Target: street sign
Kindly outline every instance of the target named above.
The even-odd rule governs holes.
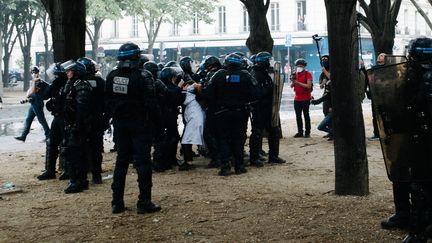
[[[285,38],[285,47],[291,47],[292,45],[292,38],[291,34],[287,34]]]

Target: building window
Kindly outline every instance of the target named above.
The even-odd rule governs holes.
[[[306,0],[299,0],[301,1],[297,1],[297,30],[299,31],[306,30],[305,17],[306,19]]]
[[[426,35],[430,36],[431,34],[431,30],[427,23],[425,23],[425,31]],[[427,12],[425,13],[428,18],[430,19],[430,17],[429,12]]]
[[[248,12],[246,8],[247,7],[243,7],[243,26],[242,31],[245,32],[249,32],[250,30],[249,19]]]
[[[113,28],[112,37],[114,38],[118,38],[119,36],[119,22],[116,20],[114,20],[113,23]]]
[[[192,33],[195,34],[199,34],[199,22],[198,13],[195,13],[194,16],[193,20],[192,23],[193,21],[193,26]]]
[[[138,16],[137,18],[136,16],[132,18],[132,26],[131,37],[138,37]]]
[[[409,35],[409,34],[410,30],[409,32],[408,21],[408,9],[405,9],[404,12],[404,33],[405,35]]]
[[[280,30],[279,19],[279,3],[271,3],[270,8],[270,21],[271,31],[278,31]]]
[[[172,35],[174,36],[178,36],[179,34],[179,25],[177,21],[173,21],[172,28]]]
[[[226,7],[224,6],[219,6],[218,9],[218,33],[226,33]]]

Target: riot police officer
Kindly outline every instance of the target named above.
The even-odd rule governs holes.
[[[67,81],[67,77],[65,73],[64,68],[58,62],[52,70],[53,74],[55,78],[52,83],[48,88],[45,99],[49,99],[46,104],[47,111],[50,111],[53,116],[53,119],[51,124],[49,137],[46,142],[45,170],[41,175],[37,176],[37,179],[41,180],[56,179],[56,163],[59,153],[59,147],[61,143],[64,136],[64,120],[62,112],[63,102],[62,98],[60,94],[62,89]],[[60,180],[69,179],[67,175],[65,166],[61,164],[63,170],[63,174],[59,178]],[[64,161],[61,158],[60,161]]]
[[[88,135],[90,127],[90,119],[89,119],[91,111],[90,106],[92,88],[90,84],[83,78],[86,73],[86,68],[82,63],[71,60],[64,64],[64,68],[68,79],[61,93],[64,98],[63,112],[65,124],[65,134],[62,144],[62,155],[67,165],[70,182],[68,186],[64,191],[66,193],[77,193],[87,189],[88,187],[88,182],[86,179],[87,169],[86,171],[85,149],[88,139]]]
[[[280,126],[272,126],[272,112],[273,90],[273,81],[269,75],[268,72],[270,65],[271,54],[267,52],[261,52],[256,55],[255,64],[252,69],[251,74],[257,81],[260,92],[260,99],[254,106],[252,113],[252,133],[250,137],[250,164],[259,167],[263,166],[263,162],[259,161],[262,141],[262,134],[264,129],[268,130],[269,152],[269,163],[285,163],[285,160],[279,158],[279,152]]]
[[[96,68],[97,63],[91,59],[86,57],[81,57],[77,61],[83,64],[86,68],[86,72],[85,79],[88,81],[92,88],[90,105],[91,115],[91,127],[89,135],[89,146],[87,146],[87,156],[92,176],[93,183],[98,184],[102,184],[101,172],[102,174],[103,146],[103,138],[104,132],[108,125],[106,125],[108,122],[104,116],[105,112],[105,102],[104,98],[105,88],[105,81],[100,77],[95,75],[97,71]]]
[[[184,73],[183,79],[187,82],[187,81],[194,80],[195,82],[199,82],[200,80],[199,75],[196,74],[195,72],[196,72],[192,58],[188,56],[185,56],[180,59],[179,63]]]
[[[208,168],[220,168],[220,160],[218,156],[218,148],[216,136],[217,132],[216,131],[216,126],[214,118],[214,114],[216,111],[216,107],[211,106],[211,104],[208,104],[201,100],[201,94],[197,92],[196,100],[205,105],[206,116],[203,135],[208,151],[209,155],[211,159],[210,163],[208,164]],[[222,68],[222,65],[219,59],[215,56],[207,56],[203,64],[203,70],[207,73],[205,78],[201,82],[204,87],[208,87],[210,80],[214,75],[214,74]]]
[[[410,232],[403,242],[425,242],[432,239],[432,232],[426,232],[432,230],[432,169],[430,149],[432,144],[432,62],[432,39],[428,38],[419,38],[412,41],[409,46],[409,62],[407,73],[406,95],[407,105],[407,121],[411,129],[411,137],[410,152],[413,152],[408,158],[411,160],[409,164],[410,168],[409,172],[411,179],[410,187],[411,199],[411,218],[409,230]]]
[[[106,80],[106,97],[110,113],[113,119],[114,130],[117,141],[117,156],[112,186],[113,195],[112,202],[112,213],[120,213],[125,211],[125,207],[123,198],[126,176],[129,164],[133,162],[138,174],[139,197],[137,204],[137,213],[149,213],[158,211],[162,208],[151,201],[152,174],[151,159],[150,153],[154,130],[155,122],[159,122],[153,109],[156,103],[154,80],[149,72],[142,72],[139,68],[140,49],[135,43],[125,43],[119,49],[117,57],[119,61],[117,68],[109,73]]]
[[[219,151],[221,163],[220,176],[227,176],[231,174],[230,158],[232,157],[236,175],[248,172],[244,167],[243,156],[243,149],[248,117],[248,112],[247,108],[249,103],[257,98],[255,83],[256,82],[252,76],[245,70],[241,70],[243,63],[241,57],[235,54],[230,54],[225,57],[224,65],[226,69],[222,69],[216,72],[210,81],[208,86],[203,89],[203,97],[210,106],[215,107],[216,111],[214,115],[214,122],[219,125],[215,128],[218,141]]]
[[[163,171],[169,169],[174,165],[178,165],[176,154],[177,156],[177,151],[178,143],[180,138],[177,121],[179,113],[179,107],[183,104],[185,96],[182,93],[182,89],[177,85],[175,83],[177,79],[177,72],[174,68],[166,67],[160,73],[160,78],[167,88],[167,92],[160,100],[161,111],[164,115],[164,119],[161,123],[162,128],[162,132],[155,146],[154,157],[154,165],[156,171]],[[183,81],[181,81],[180,86],[182,85]]]

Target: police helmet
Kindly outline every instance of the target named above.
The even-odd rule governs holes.
[[[171,82],[171,81],[173,77],[177,77],[177,72],[174,68],[170,67],[166,67],[162,69],[160,73],[160,79],[164,82]]]
[[[184,72],[188,73],[192,73],[192,68],[191,64],[193,61],[191,57],[187,56],[183,57],[179,60],[180,66]]]
[[[302,66],[307,66],[307,63],[305,59],[301,58],[297,59],[295,62],[295,66],[304,65]]]
[[[245,55],[243,52],[236,51],[238,52],[233,52],[233,54],[235,54],[242,58],[246,56]]]
[[[76,61],[81,63],[86,67],[86,71],[87,73],[92,75],[96,73],[96,67],[97,63],[93,60],[89,58],[85,57],[81,57],[83,58],[80,58]]]
[[[207,56],[205,60],[203,65],[204,69],[210,69],[214,67],[219,68],[221,68],[222,65],[218,57],[211,55],[209,56]]]
[[[55,64],[53,68],[53,74],[56,75],[63,75],[61,74],[65,73],[65,71],[63,67],[62,67],[60,62],[59,62]]]
[[[165,67],[180,67],[178,63],[175,61],[168,61],[170,62],[166,63]]]
[[[149,61],[150,61],[150,60],[147,55],[143,54],[140,54],[140,63],[144,64],[145,63]]]
[[[410,42],[408,46],[409,56],[410,59],[416,61],[424,61],[428,59],[430,60],[432,56],[432,39],[424,37],[420,38],[418,38],[411,41]]]
[[[157,72],[158,74],[159,69],[158,65],[153,61],[147,61],[146,63],[145,61],[143,68],[151,73],[155,79],[157,76]]]
[[[226,56],[224,61],[224,65],[228,67],[235,67],[239,68],[242,67],[243,63],[243,61],[241,57],[236,54],[233,53]]]
[[[272,57],[272,55],[268,52],[263,51],[265,52],[260,52],[256,55],[255,60],[256,65],[262,67],[268,68],[270,65],[270,60]]]
[[[117,54],[117,59],[121,61],[124,60],[138,60],[140,57],[141,51],[138,45],[135,44],[131,42],[129,42],[120,46],[120,47]]]
[[[256,64],[256,54],[252,54],[254,55],[251,55],[249,59],[250,59],[250,61],[254,64]]]
[[[80,62],[75,61],[71,60],[68,61],[63,63],[62,62],[61,67],[62,65],[66,73],[68,71],[73,71],[75,74],[80,76],[85,75],[86,71],[86,69],[85,65]]]
[[[160,72],[165,66],[165,63],[163,62],[159,62],[157,65],[159,69]]]
[[[40,71],[38,67],[37,66],[33,66],[31,70],[31,73],[34,74],[38,74]]]

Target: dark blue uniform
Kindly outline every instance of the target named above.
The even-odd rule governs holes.
[[[56,161],[58,157],[59,153],[59,148],[61,144],[62,140],[64,136],[64,120],[62,112],[62,109],[64,101],[61,96],[61,91],[66,83],[67,79],[65,75],[61,75],[53,80],[52,84],[48,87],[45,99],[49,99],[46,105],[47,110],[50,111],[53,116],[53,119],[51,124],[49,137],[46,142],[45,172],[37,177],[39,180],[54,179],[56,170]],[[63,171],[67,170],[61,162],[60,166]],[[61,178],[66,176],[64,174]],[[62,161],[62,158],[59,160]]]
[[[250,139],[250,158],[251,164],[257,163],[261,149],[263,130],[267,130],[268,134],[269,150],[269,162],[276,162],[277,164],[279,153],[279,142],[280,130],[279,126],[272,126],[272,112],[273,90],[273,82],[267,71],[268,70],[255,65],[252,70],[251,75],[256,79],[260,93],[260,97],[259,102],[255,104],[252,113],[252,133]]]
[[[103,149],[103,137],[106,126],[107,128],[106,122],[104,118],[105,108],[105,100],[104,96],[105,90],[105,81],[100,77],[93,75],[87,75],[86,78],[92,88],[91,95],[91,125],[91,129],[89,135],[89,144],[87,152],[87,156],[89,159],[89,164],[93,182],[98,183],[102,183],[101,176],[103,155],[102,157]]]
[[[122,67],[112,71],[107,77],[106,84],[106,97],[108,106],[112,115],[117,148],[117,156],[112,187],[113,193],[112,206],[120,206],[123,212],[124,204],[123,198],[126,176],[129,164],[134,163],[138,176],[138,182],[140,194],[137,206],[151,204],[152,171],[150,151],[155,128],[155,122],[158,122],[160,118],[154,108],[158,106],[156,102],[154,81],[150,73],[146,71],[141,72],[138,68],[128,67]]]
[[[230,174],[230,159],[232,154],[236,174],[246,173],[243,160],[243,149],[247,125],[248,113],[247,104],[256,99],[256,90],[253,78],[248,72],[234,67],[227,70],[222,69],[215,73],[211,79],[209,84],[203,91],[202,96],[211,107],[215,107],[214,122],[217,124],[216,131],[219,149],[218,150],[221,163],[221,170],[219,174],[223,176]]]
[[[91,122],[90,115],[91,111],[90,107],[91,87],[89,83],[85,80],[74,77],[67,81],[61,93],[62,97],[64,97],[64,104],[63,111],[65,126],[65,132],[62,144],[62,155],[67,165],[70,179],[70,183],[69,187],[65,189],[65,193],[74,193],[79,192],[88,188],[88,182],[86,179],[87,169],[87,162],[85,159],[85,151],[88,139],[88,135],[91,129],[90,122]]]

